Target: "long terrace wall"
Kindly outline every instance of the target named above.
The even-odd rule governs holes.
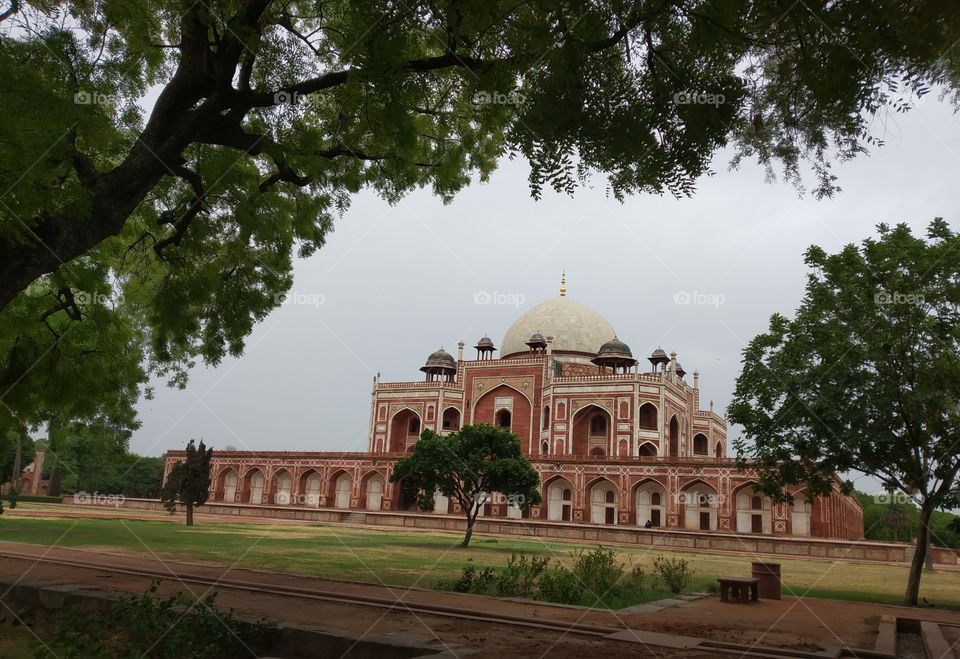
[[[909,544],[814,538],[781,537],[764,535],[635,528],[524,519],[492,518],[477,518],[475,532],[557,540],[667,548],[696,551],[741,552],[748,554],[838,560],[856,560],[908,564],[915,549]],[[254,518],[270,518],[318,522],[347,523],[396,528],[464,532],[466,521],[458,516],[403,512],[373,512],[282,506],[212,503],[197,508],[199,513]],[[96,501],[92,504],[136,510],[165,510],[157,499],[123,499],[107,505]],[[933,557],[936,564],[960,568],[960,550],[933,548]]]

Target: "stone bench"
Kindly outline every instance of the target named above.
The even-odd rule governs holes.
[[[720,596],[721,602],[754,602],[759,600],[759,579],[755,578],[739,577],[723,577],[718,579],[720,586]],[[731,592],[736,596],[731,599]],[[749,597],[746,597],[747,593],[749,593]]]

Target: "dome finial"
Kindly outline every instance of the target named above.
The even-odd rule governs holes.
[[[566,283],[565,270],[563,270],[562,273],[560,291],[560,296],[565,296],[566,294]]]

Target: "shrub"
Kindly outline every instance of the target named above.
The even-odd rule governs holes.
[[[615,587],[624,574],[624,567],[617,562],[614,552],[610,549],[599,546],[597,548],[588,552],[582,550],[574,551],[573,572],[583,585],[584,589],[597,599],[601,599]]]
[[[687,585],[693,573],[693,571],[688,560],[681,558],[674,558],[672,559],[659,555],[654,559],[654,569],[659,579],[674,593],[680,593]]]
[[[494,581],[495,573],[495,569],[491,567],[485,568],[479,572],[474,565],[464,566],[461,576],[458,580],[451,582],[443,582],[438,586],[442,590],[448,590],[454,592],[480,594],[490,594]]]
[[[58,615],[54,634],[45,644],[37,643],[34,649],[36,658],[59,657],[66,659],[93,657],[121,657],[197,659],[212,656],[239,656],[250,653],[252,647],[264,651],[272,640],[273,628],[262,620],[250,624],[238,620],[232,611],[214,609],[215,594],[200,600],[179,593],[167,598],[156,598],[158,583],[154,582],[143,596],[126,597],[114,604],[106,614],[83,613],[67,607]]]
[[[524,597],[565,604],[618,608],[640,600],[644,585],[644,573],[639,565],[626,569],[611,549],[600,546],[590,551],[580,550],[571,552],[572,564],[570,568],[541,557],[528,557],[523,554],[513,554],[503,568],[486,567],[480,570],[471,565],[464,567],[460,578],[455,581],[438,583],[437,587],[442,590],[505,597]]]
[[[535,556],[529,559],[522,553],[520,555],[512,554],[508,561],[507,566],[497,575],[497,595],[501,597],[534,597],[537,590],[537,581],[548,565],[549,559]]]
[[[545,571],[541,576],[539,583],[539,596],[541,600],[564,604],[579,604],[585,599],[583,586],[575,574],[565,567],[560,565],[555,565],[552,569]]]

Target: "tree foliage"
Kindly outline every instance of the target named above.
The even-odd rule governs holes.
[[[531,164],[530,185],[535,197],[546,187],[569,193],[598,171],[606,175],[610,194],[619,198],[639,191],[690,195],[718,149],[731,145],[736,159],[754,159],[801,187],[801,173],[809,165],[818,195],[837,189],[829,162],[856,155],[878,141],[868,131],[875,116],[906,108],[936,85],[956,100],[960,6],[931,0],[908,3],[782,3],[711,0],[581,0],[390,2],[379,0],[208,0],[197,3],[162,0],[16,0],[0,13],[0,178],[10,183],[0,201],[0,385],[7,406],[0,409],[0,427],[77,420],[124,408],[144,392],[151,370],[180,383],[196,358],[212,364],[241,352],[252,326],[277,306],[291,284],[292,259],[318,250],[353,194],[366,187],[393,203],[412,190],[427,186],[446,201],[472,180],[487,180],[501,157],[523,157]]]
[[[208,498],[211,481],[210,473],[213,450],[206,448],[203,441],[197,446],[192,438],[186,446],[186,459],[173,466],[164,483],[160,495],[161,501],[171,515],[175,514],[177,502],[185,506],[187,527],[193,525],[193,507],[204,504]]]
[[[775,313],[767,332],[756,337],[744,351],[743,367],[727,417],[744,426],[744,434],[735,444],[742,464],[749,457],[761,476],[761,488],[770,495],[782,495],[784,485],[805,485],[809,497],[830,493],[835,472],[859,471],[878,478],[889,490],[909,494],[919,507],[918,544],[907,589],[907,601],[915,605],[933,510],[952,505],[951,490],[960,470],[960,271],[959,237],[939,218],[930,224],[926,239],[913,235],[907,226],[879,226],[879,238],[865,240],[861,246],[850,245],[834,256],[815,246],[806,251],[806,264],[811,268],[803,301],[793,320]],[[853,485],[847,481],[841,489],[849,493]]]
[[[467,530],[461,546],[468,546],[475,521],[484,503],[484,495],[498,493],[523,509],[540,503],[538,473],[522,455],[519,438],[508,430],[484,424],[465,425],[459,431],[443,436],[426,429],[414,447],[412,455],[398,460],[391,475],[391,482],[400,483],[408,491],[416,493],[420,510],[433,510],[435,494],[439,492],[457,502],[467,521]]]

